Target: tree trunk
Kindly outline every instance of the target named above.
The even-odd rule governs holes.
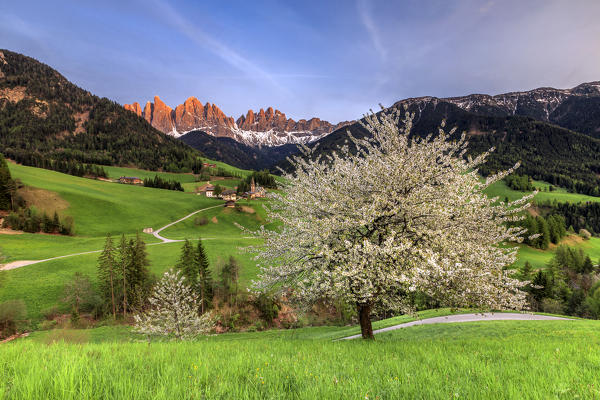
[[[111,266],[110,278],[111,294],[112,311],[113,313],[113,318],[116,319],[116,310],[115,299],[114,290],[113,275],[113,271]]]
[[[370,317],[371,313],[371,308],[372,308],[371,304],[365,303],[357,303],[357,309],[359,316],[362,338],[365,339],[369,339],[374,340],[372,325]]]

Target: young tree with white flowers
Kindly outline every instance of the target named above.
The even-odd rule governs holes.
[[[144,313],[134,316],[135,322],[135,332],[151,335],[173,336],[178,340],[188,339],[210,331],[215,325],[209,312],[198,316],[198,303],[194,290],[186,282],[180,271],[175,271],[171,269],[165,273],[155,287],[154,291],[149,299],[150,309]]]
[[[281,230],[262,229],[259,233],[266,240],[259,256],[262,271],[255,287],[260,290],[278,289],[289,293],[295,298],[308,303],[325,298],[343,300],[356,305],[363,338],[372,338],[371,313],[379,307],[410,311],[409,296],[418,290],[449,306],[474,306],[495,309],[522,309],[525,303],[525,294],[519,289],[522,285],[506,268],[516,260],[516,249],[502,245],[509,241],[520,242],[525,231],[506,222],[520,220],[523,210],[529,206],[530,196],[508,203],[486,196],[484,188],[510,174],[517,166],[481,181],[476,168],[486,161],[489,151],[473,159],[464,157],[468,143],[464,135],[457,141],[448,140],[455,130],[445,133],[443,124],[437,135],[421,138],[411,137],[412,116],[406,113],[402,124],[400,111],[366,115],[362,124],[373,137],[365,139],[350,138],[355,146],[344,145],[338,152],[317,157],[305,146],[303,156],[292,159],[295,170],[287,175],[281,194],[274,194],[272,206],[267,209],[270,219],[281,221]]]

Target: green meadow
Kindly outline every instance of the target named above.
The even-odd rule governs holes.
[[[52,340],[23,339],[3,345],[0,355],[0,394],[3,398],[88,399],[122,398],[139,399],[209,398],[214,399],[462,399],[570,399],[599,398],[598,371],[600,367],[600,322],[574,320],[569,321],[496,321],[416,326],[378,335],[375,342],[314,339],[307,333],[298,336],[274,337],[265,332],[229,340],[210,337],[193,342],[140,343],[115,340],[88,344],[86,336],[65,334]],[[305,328],[305,333],[313,329],[322,332],[323,328]]]
[[[156,229],[200,209],[223,204],[222,200],[212,199],[187,193],[80,178],[52,171],[10,164],[12,176],[21,180],[25,185],[53,192],[69,205],[60,213],[74,217],[76,236],[63,236],[38,234],[0,235],[0,249],[5,258],[4,262],[27,260],[38,260],[103,249],[106,234],[110,233],[117,242],[121,234],[132,237],[139,233],[146,243],[152,272],[158,275],[176,264],[180,254],[181,243],[158,244],[159,240],[149,234],[140,233],[143,228],[150,227]],[[252,209],[246,207],[244,212],[218,207],[192,217],[187,221],[162,232],[163,236],[174,239],[195,239],[202,238],[214,275],[218,275],[218,267],[231,256],[235,257],[241,264],[240,281],[245,286],[255,277],[258,271],[252,254],[242,250],[246,246],[260,244],[258,239],[250,238],[234,224],[238,222],[255,230],[262,220],[263,212],[259,202],[255,201]],[[22,299],[26,304],[29,318],[35,321],[41,319],[43,310],[59,304],[65,282],[69,281],[75,272],[87,273],[95,282],[98,252],[52,260],[19,268],[5,272],[7,280],[0,290],[0,302],[11,299]],[[114,173],[141,176],[140,170],[109,167]],[[202,226],[196,224],[196,217],[207,217],[208,223]],[[184,178],[194,176],[185,174],[172,174]]]
[[[580,194],[567,192],[566,189],[555,186],[553,191],[549,191],[550,184],[539,181],[534,181],[534,186],[538,192],[534,198],[534,200],[542,202],[555,200],[559,202],[570,202],[575,203],[591,201],[596,202],[600,201],[600,197],[596,197]],[[503,201],[506,197],[511,201],[517,200],[528,193],[514,190],[508,187],[504,181],[498,181],[491,185],[486,190],[487,194],[492,197],[498,197]]]
[[[13,178],[18,178],[26,185],[55,192],[68,204],[68,208],[62,213],[73,216],[75,223],[76,236],[89,237],[104,236],[108,233],[115,234],[139,232],[148,226],[156,229],[199,209],[220,204],[220,201],[190,194],[174,191],[136,186],[75,177],[57,172],[12,164],[9,165]]]

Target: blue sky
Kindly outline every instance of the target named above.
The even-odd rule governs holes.
[[[173,107],[191,96],[216,104],[227,114],[235,118],[250,109],[272,106],[296,119],[315,116],[334,122],[356,118],[381,103],[385,106],[403,98],[426,95],[451,96],[473,93],[498,93],[544,86],[569,87],[585,81],[600,80],[600,1],[502,0],[379,1],[375,0],[319,1],[168,1],[164,0],[128,1],[5,1],[0,4],[0,47],[23,53],[49,64],[79,86],[122,103],[137,101],[142,104],[156,95]]]

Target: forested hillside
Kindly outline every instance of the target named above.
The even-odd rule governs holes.
[[[480,171],[484,176],[511,167],[519,160],[522,164],[518,174],[526,174],[537,180],[542,180],[558,186],[564,187],[571,191],[596,196],[600,195],[600,179],[597,174],[600,170],[600,140],[552,124],[521,116],[485,116],[466,111],[453,104],[437,99],[426,98],[404,103],[397,103],[395,107],[402,109],[406,103],[409,112],[414,113],[413,135],[424,136],[436,132],[441,122],[445,119],[447,128],[457,127],[456,136],[464,132],[468,134],[470,143],[469,154],[476,155],[493,147],[497,148]],[[348,140],[347,131],[356,137],[364,137],[367,133],[358,122],[339,130],[311,145],[318,145],[317,154],[328,154]],[[284,168],[289,166],[284,160],[280,165]]]
[[[171,171],[199,169],[198,153],[184,144],[152,128],[145,120],[125,110],[118,104],[106,98],[99,98],[73,84],[52,68],[29,57],[5,50],[0,50],[0,150],[8,157],[24,164],[43,167],[53,161],[72,161],[108,165],[127,165],[153,170],[160,169]]]

